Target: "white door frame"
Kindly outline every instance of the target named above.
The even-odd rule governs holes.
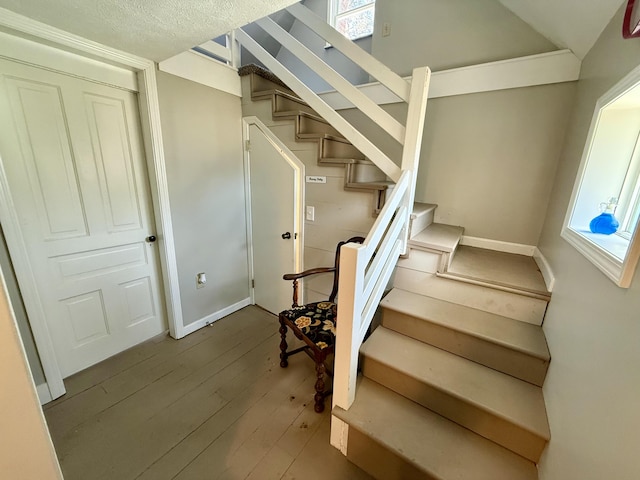
[[[294,240],[294,267],[297,272],[303,271],[304,237],[304,215],[305,193],[304,183],[305,179],[305,167],[302,161],[261,121],[255,116],[243,117],[244,170],[245,174],[245,198],[247,225],[247,236],[249,268],[249,287],[251,294],[251,303],[255,305],[255,294],[252,282],[254,275],[252,219],[251,202],[250,167],[249,156],[250,152],[249,139],[249,132],[252,125],[256,127],[261,131],[272,146],[277,150],[283,158],[295,171],[295,182],[294,189],[297,215],[294,215],[294,231],[299,235]]]
[[[0,57],[84,78],[124,88],[118,74],[124,70],[136,73],[137,80],[138,100],[151,194],[156,226],[168,324],[171,336],[178,339],[184,336],[184,331],[173,234],[160,119],[160,115],[154,62],[97,43],[44,24],[0,7],[0,26],[12,32],[14,41],[25,47],[20,49],[0,47]],[[45,318],[45,311],[38,293],[15,208],[10,199],[7,180],[0,157],[0,217],[23,298],[51,397],[56,398],[66,393]],[[60,58],[54,58],[52,64],[51,55],[42,54],[51,44],[60,54]],[[109,75],[104,75],[104,68],[113,70]],[[37,38],[36,42],[21,37]]]

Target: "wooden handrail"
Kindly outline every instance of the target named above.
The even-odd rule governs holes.
[[[374,77],[382,84],[405,102],[409,101],[410,86],[408,82],[394,72],[385,65],[370,55],[327,24],[325,20],[317,16],[309,9],[298,3],[287,8],[288,12],[336,48],[348,58],[361,68]]]

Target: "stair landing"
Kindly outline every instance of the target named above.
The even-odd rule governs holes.
[[[494,285],[530,293],[545,297],[550,297],[541,273],[535,261],[532,257],[466,246],[459,246],[453,259],[446,273],[448,277],[453,278],[457,277],[461,280],[474,280],[489,286]]]

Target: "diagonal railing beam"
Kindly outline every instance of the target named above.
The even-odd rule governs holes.
[[[379,81],[383,85],[405,102],[409,102],[410,87],[409,83],[381,62],[363,50],[354,43],[345,37],[306,7],[299,3],[287,8],[287,11],[300,21],[346,56],[357,65]]]
[[[349,101],[388,133],[392,137],[402,145],[405,139],[406,131],[404,126],[347,80],[275,22],[266,16],[265,18],[254,22],[311,69],[334,88]]]
[[[261,62],[287,85],[314,110],[338,130],[348,140],[391,179],[396,183],[401,175],[401,169],[383,152],[377,147],[344,118],[328,105],[324,101],[270,54],[243,30],[237,29],[235,38]]]

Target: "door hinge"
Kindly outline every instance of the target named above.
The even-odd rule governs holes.
[[[253,279],[252,278],[251,283],[252,288],[255,288],[255,279]]]
[[[245,143],[245,149],[246,151],[250,151],[251,143],[250,145],[250,140],[246,140]]]

